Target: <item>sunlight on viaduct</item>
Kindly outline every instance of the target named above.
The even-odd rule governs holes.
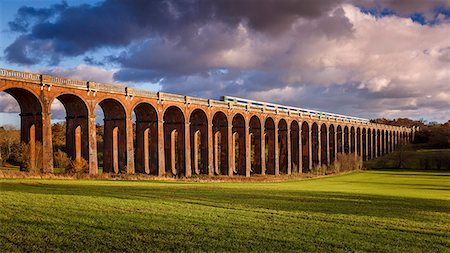
[[[112,173],[143,173],[159,176],[170,174],[180,177],[199,174],[210,175],[236,175],[249,176],[259,174],[299,174],[316,166],[332,164],[338,153],[353,154],[363,160],[371,159],[396,150],[400,144],[412,141],[416,129],[371,123],[365,119],[266,103],[224,96],[221,101],[143,90],[120,86],[0,69],[0,90],[13,96],[20,106],[21,130],[21,141],[30,144],[32,160],[36,156],[34,149],[36,143],[42,143],[42,167],[44,172],[53,172],[53,156],[50,107],[56,98],[62,103],[66,111],[66,150],[71,159],[82,158],[88,161],[90,174],[98,174],[99,161],[97,149],[96,108],[100,107],[104,114],[104,124],[102,156],[102,171]]]

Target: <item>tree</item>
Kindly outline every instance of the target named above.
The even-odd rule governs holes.
[[[2,166],[4,162],[9,160],[15,156],[14,152],[20,144],[20,131],[15,128],[16,127],[5,125],[7,126],[4,126],[0,127],[0,163]]]

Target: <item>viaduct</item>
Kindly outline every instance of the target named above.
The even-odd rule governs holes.
[[[21,141],[29,144],[31,148],[30,156],[32,166],[38,166],[44,172],[53,172],[53,154],[51,124],[51,106],[55,98],[62,103],[66,111],[66,148],[70,159],[83,158],[89,162],[89,174],[98,174],[99,162],[97,149],[101,148],[103,157],[100,164],[105,173],[143,173],[159,176],[171,175],[185,177],[198,174],[211,175],[239,175],[248,177],[253,175],[302,173],[316,166],[332,164],[338,153],[348,153],[365,160],[371,159],[396,150],[401,144],[412,141],[416,129],[371,123],[366,119],[229,97],[223,97],[221,101],[143,90],[127,87],[10,70],[0,69],[0,92],[6,92],[16,99],[20,107],[21,127]],[[104,111],[103,148],[97,145],[96,109],[98,105]],[[42,143],[42,164],[36,164],[36,143]]]

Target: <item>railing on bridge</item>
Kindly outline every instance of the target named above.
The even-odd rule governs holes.
[[[126,94],[126,90],[124,86],[118,85],[109,84],[101,83],[96,83],[95,82],[97,91],[101,91],[115,93],[122,94]]]
[[[78,88],[86,89],[87,87],[87,81],[78,80],[66,78],[57,77],[48,75],[42,75],[42,83],[46,84],[55,85],[70,86]]]
[[[244,106],[246,105],[251,107],[262,108],[267,111],[277,111],[283,114],[291,113],[298,114],[304,116],[308,116],[314,118],[332,118],[336,120],[351,121],[363,122],[368,123],[369,121],[368,119],[338,114],[318,111],[314,110],[282,105],[257,101],[246,99],[229,96],[223,96],[222,99],[224,101],[232,104],[235,106]]]
[[[227,102],[215,100],[209,100],[209,104],[211,107],[224,108],[228,108],[229,106],[229,104]]]
[[[33,81],[31,82],[40,83],[41,81],[41,75],[39,74],[30,73],[4,69],[0,69],[0,75],[9,79],[22,80]]]
[[[151,91],[147,90],[140,89],[127,87],[126,89],[127,93],[127,95],[132,96],[137,96],[149,98],[158,98],[158,92]]]
[[[209,100],[207,99],[194,97],[186,96],[186,103],[188,103],[200,105],[209,105]]]
[[[181,95],[173,94],[162,92],[158,92],[158,99],[161,100],[165,100],[179,102],[185,102],[185,96]]]

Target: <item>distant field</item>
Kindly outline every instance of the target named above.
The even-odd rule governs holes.
[[[404,151],[400,154],[399,152],[395,152],[375,159],[370,160],[364,163],[364,167],[371,169],[396,168],[398,167],[399,160],[399,156],[401,154],[402,168],[432,170],[445,170],[450,171],[450,149],[419,149],[417,150],[408,150]]]
[[[211,182],[207,183],[172,181],[124,181],[0,179],[0,252],[21,251],[99,251],[104,252],[119,251],[323,251],[418,252],[447,252],[450,247],[450,173],[445,172],[401,171],[363,171],[340,176],[274,183],[240,182]]]

